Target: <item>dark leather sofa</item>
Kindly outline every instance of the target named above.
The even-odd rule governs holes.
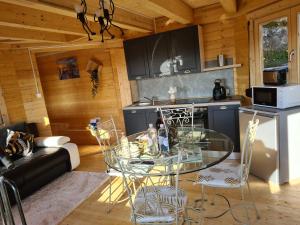
[[[66,172],[71,171],[71,167],[70,158],[68,151],[64,148],[34,147],[32,154],[15,160],[13,168],[7,169],[1,164],[0,171],[3,176],[13,181],[17,185],[20,195],[21,199],[25,198],[43,186],[47,184]],[[16,131],[20,131],[33,134],[36,138],[38,135],[38,131],[36,125],[32,123],[20,123],[5,127],[0,129],[0,146],[4,148],[6,144],[7,130],[8,129]],[[13,192],[8,188],[8,192],[11,202],[15,203],[12,193]]]

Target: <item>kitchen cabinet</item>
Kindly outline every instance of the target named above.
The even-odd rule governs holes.
[[[170,33],[168,32],[166,33],[162,33],[154,35],[152,35],[146,38],[147,40],[148,60],[149,67],[150,77],[156,76],[162,74],[167,74],[167,75],[171,74],[169,63],[171,53],[170,50]]]
[[[126,130],[126,134],[129,135],[143,131],[147,130],[149,126],[149,123],[152,123],[155,127],[157,119],[159,118],[159,111],[157,111],[157,109],[150,108],[152,109],[143,109],[125,110],[123,111],[125,124]]]
[[[147,128],[146,123],[147,125],[146,112],[146,111],[142,109],[138,110],[125,110],[123,111],[125,124],[126,130],[126,135],[130,135],[144,130]]]
[[[124,47],[126,62],[129,80],[140,79],[149,77],[149,69],[147,51],[146,39],[144,38],[139,38],[130,40],[124,42]]]
[[[159,117],[160,119],[160,113],[158,109],[147,109],[146,112],[147,124],[147,128],[149,124],[152,123],[154,127],[156,127],[156,123],[158,119]]]
[[[178,30],[172,31],[171,35],[172,39],[171,41],[172,49],[172,58],[176,60],[177,59],[178,59],[177,66],[177,70],[179,71],[174,73],[176,74],[191,73],[200,72],[200,55],[199,48],[198,31],[197,26],[191,26],[193,27],[189,27]],[[181,63],[178,63],[180,59]]]
[[[224,134],[231,138],[234,144],[234,151],[239,153],[240,149],[239,127],[239,105],[222,105],[220,106],[209,106],[208,109],[208,123],[209,129],[211,129]]]
[[[163,75],[193,73],[200,72],[200,56],[198,32],[198,26],[192,26],[177,30],[169,31],[145,37],[124,41],[124,48],[129,80],[156,77],[159,75]]]

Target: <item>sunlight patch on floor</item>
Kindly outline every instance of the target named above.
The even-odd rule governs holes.
[[[98,199],[97,201],[100,202],[105,203],[109,203],[110,201],[114,204],[117,204],[126,201],[128,201],[128,198],[127,191],[123,183],[123,181],[122,177],[114,177],[110,179],[111,185],[111,190],[110,188],[110,184],[108,183],[106,187],[102,190],[101,195]],[[128,179],[127,181],[130,188],[133,189],[134,189],[134,183],[130,180]],[[111,199],[110,197],[111,195]]]
[[[273,182],[269,182],[268,184],[269,186],[269,190],[271,194],[275,194],[281,191],[280,185],[272,183]]]

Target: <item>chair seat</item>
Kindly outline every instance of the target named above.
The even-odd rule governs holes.
[[[137,223],[142,224],[147,224],[151,223],[155,224],[160,223],[173,223],[176,219],[176,191],[175,187],[163,186],[148,186],[138,189],[134,202],[134,206],[136,215]],[[187,202],[187,197],[186,193],[182,190],[178,188],[177,194],[178,192],[178,204],[177,209],[179,213],[183,211]]]
[[[210,168],[201,171],[198,175],[197,183],[201,184],[202,185],[214,187],[229,188],[238,188],[244,185],[246,183],[242,180],[241,182],[240,176],[241,176],[240,172],[241,166],[240,161],[234,160],[229,160],[220,163]]]
[[[145,174],[150,171],[153,166],[151,165],[139,165],[131,168],[131,172],[135,174],[136,177],[142,178],[143,176],[143,174]],[[112,168],[109,168],[106,172],[109,176],[122,177],[122,173],[119,171]],[[125,174],[126,177],[128,177],[131,175],[129,174]],[[118,164],[116,164],[116,168],[118,168]],[[140,174],[142,175],[139,175]]]

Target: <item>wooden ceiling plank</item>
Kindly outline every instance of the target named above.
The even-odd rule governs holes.
[[[158,12],[163,16],[165,16],[178,22],[184,24],[188,24],[193,22],[193,9],[183,2],[184,1],[178,0],[145,0],[145,5],[149,10],[153,11]]]
[[[142,32],[152,32],[154,29],[153,21],[151,19],[135,14],[129,12],[118,7],[115,11],[114,20],[114,24],[118,25],[124,29],[128,29],[137,31]],[[34,9],[56,14],[69,17],[76,18],[76,14],[74,10],[70,8],[59,6],[59,5],[42,2],[35,0],[0,0],[0,2],[12,4],[24,7],[28,7]],[[89,22],[95,23],[93,15],[86,15]]]
[[[215,4],[219,3],[219,0],[182,0],[193,8],[197,8],[206,6]]]
[[[54,33],[42,31],[37,31],[29,30],[21,28],[10,27],[4,26],[0,26],[0,37],[3,38],[11,39],[16,40],[37,41],[44,42],[63,43],[68,41],[68,39],[65,34]]]
[[[235,0],[219,0],[226,13],[231,14],[237,13],[237,1]]]

